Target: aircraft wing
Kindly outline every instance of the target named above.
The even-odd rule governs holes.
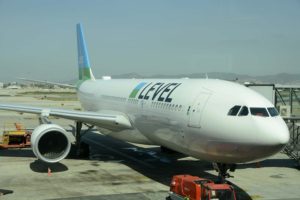
[[[132,128],[131,122],[126,115],[118,114],[108,114],[99,112],[79,111],[62,109],[52,108],[37,107],[24,105],[4,104],[0,104],[0,110],[5,110],[18,112],[23,113],[27,113],[38,114],[44,117],[53,116],[67,119],[86,123],[94,125],[111,130],[119,130],[128,129]]]
[[[23,78],[19,78],[17,79],[29,82],[43,84],[47,85],[58,86],[66,88],[76,88],[76,86],[74,85],[66,84],[62,83],[58,83],[49,81],[37,80]]]

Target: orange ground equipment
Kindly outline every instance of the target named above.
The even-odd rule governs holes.
[[[172,179],[170,186],[169,199],[176,200],[236,200],[235,192],[232,186],[228,184],[224,183],[220,184],[214,182],[208,179],[200,178],[196,176],[186,175],[175,175]]]
[[[4,129],[2,137],[2,141],[0,144],[0,149],[13,148],[20,148],[29,147],[31,146],[30,141],[31,136],[31,132],[27,130],[19,123],[14,123],[15,129]]]

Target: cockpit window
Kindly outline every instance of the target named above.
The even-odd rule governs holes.
[[[269,112],[270,116],[274,117],[279,115],[279,114],[276,108],[272,107],[268,108],[267,108]]]
[[[236,105],[236,106],[233,107],[229,110],[228,115],[232,116],[236,116],[239,111],[241,107],[241,106]]]
[[[239,116],[247,116],[249,112],[248,107],[244,106],[243,106],[239,114]]]
[[[266,109],[267,108],[250,108],[250,111],[252,115],[257,116],[268,117],[269,115]]]

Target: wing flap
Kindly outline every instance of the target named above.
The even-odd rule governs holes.
[[[126,115],[118,114],[110,114],[94,112],[69,110],[64,109],[36,107],[32,106],[23,105],[5,104],[0,104],[0,110],[5,110],[26,113],[38,114],[44,117],[53,116],[67,119],[77,121],[88,123],[95,125],[112,130],[117,130],[128,129],[132,128],[131,122]]]

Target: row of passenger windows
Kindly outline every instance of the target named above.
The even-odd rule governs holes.
[[[164,102],[151,102],[151,107],[159,109],[162,109],[174,111],[180,111],[184,108],[183,107],[182,105],[166,103]],[[103,98],[110,101],[121,102],[125,102],[126,100],[126,98],[111,96],[103,95]],[[137,105],[139,104],[139,100],[137,99],[133,99],[129,98],[127,101],[127,103],[135,105]]]
[[[122,102],[126,102],[126,98],[122,97],[110,96],[106,95],[102,95],[102,98],[107,100],[110,101]]]
[[[247,116],[249,113],[249,109],[251,114],[251,115],[258,116],[267,117],[271,116],[272,117],[277,116],[279,115],[277,109],[273,107],[266,108],[258,107],[253,107],[247,108],[249,107],[245,106],[236,105],[229,110],[228,115],[233,116],[237,116],[235,115],[242,116]]]
[[[164,109],[174,111],[181,111],[183,107],[182,105],[174,104],[167,103],[163,102],[151,102],[151,107],[153,107],[159,109]]]
[[[137,100],[139,99],[132,99],[130,98],[126,101],[131,104],[136,104],[137,105],[139,101]]]

